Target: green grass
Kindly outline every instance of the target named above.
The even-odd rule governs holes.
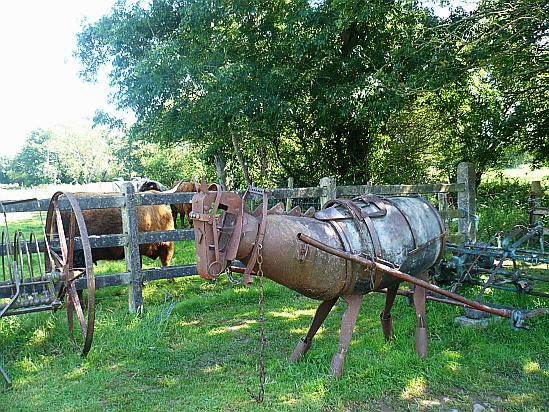
[[[546,185],[549,183],[549,167],[540,168],[540,169],[531,170],[528,165],[521,165],[520,167],[498,170],[493,170],[488,172],[483,176],[483,180],[493,181],[494,180],[503,180],[507,179],[516,180],[529,184],[533,181],[539,181]]]
[[[427,321],[429,328],[429,357],[422,362],[414,351],[415,314],[404,298],[398,298],[392,313],[397,339],[388,343],[383,340],[379,319],[385,296],[374,294],[365,296],[341,380],[329,376],[331,357],[337,349],[341,317],[346,305],[340,301],[319,331],[311,349],[300,363],[288,365],[287,361],[293,349],[308,328],[318,303],[265,279],[265,399],[261,405],[252,400],[249,392],[259,393],[260,344],[257,279],[250,289],[230,284],[223,275],[215,284],[196,277],[178,278],[174,284],[164,280],[145,283],[143,291],[145,311],[140,315],[128,313],[126,286],[98,289],[94,343],[88,357],[81,357],[82,339],[68,334],[65,310],[9,317],[0,319],[0,363],[13,379],[13,388],[3,388],[0,380],[0,410],[19,411],[258,411],[388,411],[392,410],[469,411],[476,402],[498,411],[543,411],[549,408],[549,315],[537,317],[526,322],[532,329],[511,331],[508,319],[494,320],[487,329],[470,329],[458,325],[453,318],[463,314],[461,308],[434,302],[427,303]],[[486,299],[530,309],[549,306],[547,300],[505,292],[489,291]],[[174,265],[194,262],[193,242],[177,242]],[[96,274],[122,271],[124,262],[100,262]],[[466,288],[463,293],[473,297],[478,289]],[[159,264],[146,259],[145,266]],[[32,218],[22,226],[32,227]]]
[[[66,329],[66,316],[63,311],[6,318],[0,323],[0,359],[13,380],[14,386],[2,392],[3,402],[13,410],[69,411],[74,410],[190,410],[309,410],[313,411],[378,410],[382,405],[398,410],[422,410],[431,404],[430,410],[471,410],[472,404],[487,402],[500,411],[544,410],[548,406],[549,356],[547,352],[549,326],[547,317],[534,318],[529,322],[531,331],[511,331],[506,320],[495,322],[487,329],[479,330],[460,327],[452,321],[461,309],[437,303],[428,303],[427,316],[430,338],[428,359],[422,362],[414,352],[414,312],[403,299],[397,300],[393,313],[397,339],[388,343],[383,341],[378,319],[384,297],[376,294],[365,297],[341,381],[331,378],[328,373],[331,356],[337,349],[340,321],[345,305],[338,304],[321,329],[311,349],[300,364],[287,365],[287,358],[308,327],[317,303],[269,281],[265,281],[265,331],[267,339],[265,355],[265,400],[262,406],[251,400],[248,390],[259,391],[259,338],[257,282],[251,289],[231,285],[224,278],[214,284],[193,277],[180,279],[174,285],[161,281],[148,283],[144,288],[145,312],[140,316],[128,314],[125,287],[98,289],[96,331],[91,353],[84,359],[79,354],[81,342],[70,337]]]

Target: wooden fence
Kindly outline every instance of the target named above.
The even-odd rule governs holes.
[[[188,265],[142,269],[139,253],[139,244],[163,241],[177,241],[194,239],[193,229],[181,229],[153,232],[138,232],[136,206],[162,204],[190,203],[194,193],[179,193],[135,194],[132,184],[128,182],[122,185],[119,196],[98,196],[82,197],[78,199],[81,209],[121,208],[123,220],[124,234],[114,235],[90,236],[91,247],[102,247],[123,246],[125,250],[126,272],[96,275],[96,288],[125,284],[128,284],[128,294],[129,310],[133,312],[142,310],[143,302],[141,286],[144,281],[190,276],[197,274],[195,264]],[[458,219],[457,233],[451,235],[451,241],[475,240],[476,235],[475,226],[475,178],[473,165],[469,163],[461,163],[458,167],[458,182],[449,184],[338,186],[333,178],[322,178],[319,187],[269,189],[268,194],[269,200],[284,200],[288,209],[296,200],[308,198],[319,198],[321,205],[331,199],[358,196],[367,192],[382,195],[408,195],[419,194],[434,197],[440,212],[449,230],[453,220]],[[1,201],[5,213],[47,211],[50,199],[39,199],[32,201]],[[86,288],[85,279],[80,279],[77,288]],[[67,207],[68,202],[64,203],[60,200],[60,208]],[[457,197],[457,205],[447,200]],[[39,249],[43,251],[43,241]]]

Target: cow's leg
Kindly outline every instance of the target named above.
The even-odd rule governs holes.
[[[188,223],[189,228],[193,228],[193,220],[189,219],[189,215],[192,210],[192,204],[190,203],[186,203],[182,205],[182,209],[183,213],[181,213],[181,227],[185,226],[184,225],[184,219],[186,216],[186,219]]]
[[[330,369],[330,373],[336,377],[341,377],[348,350],[352,336],[363,297],[363,295],[346,295],[342,297],[347,301],[348,306],[343,315],[340,336],[340,340],[338,350],[333,356]]]
[[[428,344],[427,339],[427,326],[425,318],[426,308],[426,302],[427,290],[423,287],[416,285],[414,291],[413,299],[416,315],[417,325],[415,335],[415,346],[417,354],[424,360],[427,356],[427,348]],[[417,278],[425,281],[427,277],[427,272],[425,271],[418,276]]]
[[[305,354],[311,346],[313,338],[320,327],[333,307],[336,302],[338,298],[337,297],[330,300],[323,301],[317,309],[311,325],[305,337],[300,340],[289,359],[289,363],[294,363],[300,361]]]
[[[178,214],[176,210],[173,205],[170,205],[172,212],[172,216],[174,225],[174,229],[177,229],[177,216]],[[182,225],[181,226],[182,228]]]
[[[383,311],[380,316],[382,328],[383,333],[385,341],[390,340],[394,338],[394,330],[391,316],[390,312],[392,308],[399,286],[399,284],[392,286],[387,289],[385,306]]]

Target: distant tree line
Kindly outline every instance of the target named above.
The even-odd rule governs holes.
[[[155,143],[134,140],[125,134],[102,127],[94,127],[91,119],[64,125],[59,125],[46,129],[39,129],[31,132],[21,150],[11,158],[0,158],[0,183],[16,184],[25,187],[53,184],[82,184],[112,180],[119,177],[129,181],[132,177],[153,177],[168,185],[183,178],[187,179],[207,173],[201,162],[201,156],[196,157],[197,150],[193,150],[183,143],[175,143],[168,146]]]
[[[485,171],[525,157],[534,167],[547,165],[549,157],[549,0],[481,0],[471,13],[457,7],[444,19],[416,0],[366,1],[330,0],[210,0],[155,0],[148,3],[118,0],[106,16],[84,25],[77,37],[76,57],[82,62],[81,78],[94,82],[99,70],[109,69],[114,104],[135,114],[136,122],[130,125],[98,112],[95,122],[124,132],[106,139],[112,162],[108,172],[84,170],[80,173],[44,168],[39,176],[61,179],[94,179],[103,174],[145,173],[164,181],[201,173],[231,189],[253,184],[268,187],[285,185],[287,177],[294,177],[297,186],[316,185],[322,176],[334,176],[340,184],[387,183],[409,183],[453,180],[457,164],[462,161],[475,162],[479,179]],[[30,136],[40,146],[45,135]]]

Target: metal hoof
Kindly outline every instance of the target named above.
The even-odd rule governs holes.
[[[341,378],[345,361],[345,356],[340,353],[335,353],[333,356],[330,369],[330,374],[336,378]]]
[[[289,359],[288,363],[290,364],[294,363],[299,362],[309,349],[311,346],[312,340],[308,340],[310,341],[308,342],[305,341],[307,340],[301,339],[295,348],[292,354]]]
[[[423,327],[416,327],[415,340],[416,338],[415,345],[416,351],[420,358],[425,359],[427,358],[428,336],[427,332],[427,328]]]
[[[385,319],[382,314],[380,318],[382,327],[383,335],[386,342],[395,338],[393,325],[392,322],[391,316],[389,314]]]

